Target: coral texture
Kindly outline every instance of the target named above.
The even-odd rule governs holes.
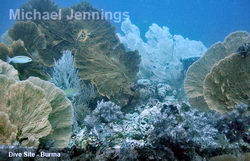
[[[63,91],[58,88],[53,84],[35,77],[31,77],[27,80],[23,81],[16,81],[10,77],[9,79],[6,75],[0,75],[0,91],[0,109],[1,113],[5,114],[6,113],[10,122],[14,126],[17,128],[16,136],[17,137],[13,138],[14,134],[9,136],[21,145],[26,146],[33,146],[37,147],[40,143],[41,139],[43,143],[52,142],[54,147],[62,148],[68,145],[72,130],[72,106],[71,102],[67,99]],[[7,140],[5,144],[11,144],[14,143]],[[3,124],[7,124],[8,120],[5,119]],[[10,131],[10,129],[2,129],[5,131]],[[3,116],[3,118],[8,118],[4,116]]]
[[[149,28],[145,35],[146,39],[146,43],[141,37],[139,28],[135,25],[131,23],[132,22],[128,19],[122,23],[122,29],[124,35],[118,33],[118,36],[128,49],[133,50],[138,50],[142,58],[139,75],[143,79],[148,79],[152,80],[156,82],[165,82],[171,85],[179,86],[183,78],[183,74],[182,72],[183,68],[182,64],[180,60],[192,57],[200,57],[206,51],[206,47],[202,43],[198,41],[190,40],[188,38],[184,38],[180,35],[172,35],[170,32],[168,27],[161,27],[156,24],[152,24]]]
[[[11,123],[7,114],[2,112],[0,112],[0,119],[1,117],[0,122],[0,144],[13,144],[13,143],[15,140],[17,133],[17,127]]]
[[[14,67],[7,63],[1,60],[0,61],[0,75],[5,75],[10,78],[17,80],[19,79],[18,75],[18,71],[14,69]]]
[[[77,51],[75,59],[76,65],[79,70],[79,74],[81,79],[91,81],[96,87],[98,92],[103,96],[107,97],[119,105],[123,106],[129,103],[129,99],[133,96],[134,92],[129,88],[135,80],[135,76],[136,76],[139,69],[140,57],[137,52],[126,52],[124,47],[119,41],[115,33],[114,27],[107,21],[101,20],[88,20],[78,22],[78,26],[79,24],[90,36],[87,40],[79,43],[80,48]],[[85,4],[81,4],[73,7],[76,11],[93,11],[100,12]]]
[[[201,58],[192,65],[190,67],[187,72],[185,81],[184,86],[186,93],[189,99],[190,104],[194,107],[196,107],[206,111],[209,110],[207,103],[205,102],[204,95],[204,88],[203,86],[206,75],[210,72],[212,67],[222,59],[223,59],[231,54],[236,52],[240,46],[241,46],[245,43],[250,42],[250,37],[249,33],[238,31],[240,32],[235,32],[230,34],[230,35],[225,38],[224,42],[220,42],[215,44],[211,47],[208,50],[202,58]]]
[[[204,98],[210,109],[213,109],[220,112],[228,112],[232,110],[237,104],[241,103],[250,104],[250,95],[249,91],[250,85],[249,86],[250,76],[250,57],[248,56],[244,58],[237,54],[233,54],[219,61],[211,70],[207,75],[204,81]]]
[[[10,85],[7,90],[4,91],[4,95],[5,101],[1,102],[1,104],[3,103],[4,110],[8,114],[10,122],[17,127],[17,134],[16,139],[21,145],[30,146],[39,146],[39,139],[43,137],[48,135],[51,131],[51,126],[48,120],[48,116],[51,111],[51,107],[48,101],[46,100],[44,91],[40,88],[35,86],[29,81],[17,82],[16,83],[4,76],[1,76],[1,82],[10,82],[14,83],[14,84]],[[8,86],[8,83],[1,83],[1,86]]]
[[[50,104],[52,108],[52,110],[49,115],[48,119],[51,125],[53,130],[45,139],[48,140],[53,141],[53,146],[60,148],[66,147],[68,143],[71,135],[72,129],[72,106],[71,102],[67,99],[63,91],[58,88],[53,84],[47,81],[44,81],[38,78],[32,77],[31,77],[27,80],[33,83],[33,84],[41,88],[45,91],[47,100]]]

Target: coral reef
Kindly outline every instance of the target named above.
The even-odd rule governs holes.
[[[8,32],[10,37],[15,40],[20,39],[24,42],[24,46],[26,47],[32,58],[35,57],[35,63],[41,66],[50,67],[54,65],[54,61],[61,58],[63,50],[72,50],[75,55],[75,59],[76,65],[79,70],[80,79],[90,81],[97,88],[97,92],[103,96],[108,98],[120,105],[124,106],[129,104],[131,98],[133,98],[134,92],[129,88],[135,80],[135,78],[139,69],[140,57],[137,52],[126,52],[124,47],[116,36],[114,28],[111,23],[105,20],[93,20],[93,18],[83,21],[71,20],[73,21],[68,21],[65,16],[72,8],[76,12],[94,12],[101,14],[99,10],[95,9],[88,3],[83,2],[70,8],[66,8],[62,10],[62,20],[50,20],[46,21],[38,20],[17,22]],[[46,11],[50,12],[59,10],[58,8],[52,1],[48,0],[44,1],[40,0],[31,0],[21,7],[23,10],[28,11],[35,9],[42,12]],[[31,72],[34,71],[27,72],[19,70],[20,74],[25,73],[24,79],[29,78],[25,75],[38,76]],[[33,35],[30,37],[26,35]],[[23,69],[27,68],[25,65]],[[62,29],[61,26],[65,26]]]
[[[34,58],[32,59],[34,60],[38,60],[40,59],[36,59],[36,52],[33,52],[33,55],[30,54],[25,47],[23,41],[21,40],[16,40],[18,41],[14,41],[11,45],[0,44],[0,59],[6,62],[9,56],[10,57],[21,56],[26,56]],[[18,69],[19,74],[19,78],[22,80],[24,80],[31,76],[35,76],[45,80],[49,79],[48,78],[48,76],[45,71],[45,67],[37,62],[35,61],[32,61],[32,62],[24,64],[12,64],[17,71]]]
[[[82,80],[88,80],[96,86],[98,92],[103,96],[105,96],[120,105],[123,106],[127,105],[132,97],[133,97],[134,93],[131,89],[132,84],[135,80],[135,77],[138,70],[134,69],[132,73],[125,65],[126,63],[122,63],[119,59],[119,53],[115,56],[108,56],[107,54],[98,52],[94,50],[89,50],[89,52],[87,48],[81,48],[76,55],[76,64],[79,69],[79,74]],[[134,56],[137,57],[136,53],[134,53]]]
[[[160,27],[156,24],[152,24],[149,29],[145,35],[147,40],[144,42],[140,35],[140,31],[138,27],[131,23],[132,22],[128,19],[122,23],[122,30],[125,35],[118,34],[119,39],[120,37],[121,42],[125,44],[128,49],[133,50],[138,50],[142,58],[139,75],[141,79],[149,79],[156,82],[165,82],[176,87],[180,86],[183,79],[183,74],[182,72],[183,68],[182,64],[180,60],[182,59],[194,57],[200,57],[206,51],[206,47],[202,43],[198,41],[190,40],[188,38],[184,38],[180,35],[173,35],[169,32],[169,28],[165,27]]]
[[[78,158],[88,157],[92,156],[92,160],[107,160],[111,159],[116,160],[186,160],[204,160],[213,156],[231,153],[243,152],[249,148],[249,141],[245,140],[249,126],[249,115],[243,114],[247,106],[243,104],[237,106],[234,111],[226,115],[213,112],[206,113],[190,107],[186,104],[170,103],[161,103],[157,101],[150,101],[147,105],[139,107],[134,113],[129,114],[125,114],[119,119],[113,119],[113,122],[102,121],[100,115],[88,115],[85,120],[86,127],[79,131],[71,142],[71,146],[75,145],[85,151],[82,155],[78,156]],[[116,106],[110,102],[102,102],[106,105],[110,103],[110,107]],[[117,118],[117,114],[113,112],[113,118]]]
[[[202,58],[201,58],[192,65],[190,67],[187,72],[184,85],[185,91],[189,99],[190,104],[194,107],[196,107],[206,111],[209,110],[208,106],[204,98],[204,81],[208,73],[211,71],[212,67],[222,59],[223,59],[231,54],[236,52],[240,46],[241,46],[245,43],[250,42],[250,37],[249,33],[238,31],[240,32],[235,32],[230,34],[230,35],[225,38],[224,42],[220,42],[215,44],[211,47],[208,50]]]

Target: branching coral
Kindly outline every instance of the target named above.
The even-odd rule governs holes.
[[[74,58],[71,51],[63,51],[63,54],[61,58],[57,61],[55,61],[53,69],[53,73],[51,76],[52,80],[50,81],[53,83],[58,87],[64,90],[72,88],[80,91],[80,79],[78,75],[78,72],[75,66],[74,62]]]
[[[232,33],[222,42],[217,43],[208,49],[208,50],[202,58],[201,58],[190,67],[187,73],[184,86],[186,92],[189,99],[190,104],[195,107],[205,110],[209,109],[207,104],[204,98],[204,88],[203,84],[207,74],[211,71],[212,67],[222,59],[237,51],[237,49],[245,43],[250,42],[250,37],[249,33],[245,32],[234,32],[236,33]],[[224,69],[227,70],[229,69]]]

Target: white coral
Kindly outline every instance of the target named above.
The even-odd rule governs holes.
[[[188,39],[180,35],[172,35],[170,32],[168,27],[161,27],[156,24],[152,24],[149,28],[145,35],[146,41],[144,41],[141,37],[139,28],[135,25],[131,23],[130,19],[126,19],[122,24],[122,30],[125,35],[117,34],[121,41],[128,49],[133,50],[138,50],[141,56],[142,60],[141,64],[140,77],[153,80],[160,82],[167,82],[175,85],[177,80],[181,78],[182,65],[179,59],[183,59],[193,57],[200,57],[207,49],[202,42]]]

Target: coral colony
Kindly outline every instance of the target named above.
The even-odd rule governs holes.
[[[112,24],[105,19],[96,20],[92,17],[83,21],[75,19],[67,20],[66,16],[71,12],[80,13],[94,12],[98,16],[102,16],[103,12],[94,8],[88,3],[83,2],[68,8],[60,8],[50,0],[30,0],[15,12],[11,12],[12,17],[21,17],[35,10],[38,17],[34,19],[24,18],[18,21],[1,37],[0,52],[0,160],[6,160],[15,158],[31,160],[45,159],[75,161],[107,161],[111,160],[124,161],[235,161],[250,160],[250,117],[249,113],[250,95],[250,60],[249,53],[250,33],[242,31],[237,31],[228,35],[223,42],[219,42],[208,48],[200,41],[191,40],[180,35],[172,35],[168,27],[161,27],[156,24],[151,25],[145,36],[146,41],[141,37],[139,28],[127,18],[123,21],[121,29],[123,33],[117,35]],[[52,16],[58,14],[59,20],[37,18],[46,16],[45,14]]]

